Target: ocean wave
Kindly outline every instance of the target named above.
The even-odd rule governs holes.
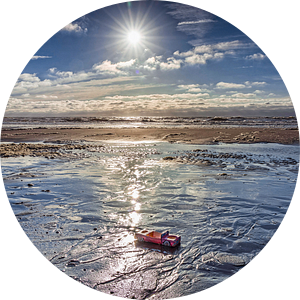
[[[199,127],[213,127],[217,126],[238,127],[244,127],[279,128],[297,128],[297,120],[295,116],[271,117],[247,117],[237,116],[225,117],[221,116],[205,117],[163,117],[151,116],[147,117],[143,116],[144,117],[42,117],[4,117],[2,128],[34,128],[42,126],[48,127],[56,127],[75,126],[84,128],[87,127],[95,128],[104,127],[161,127],[182,127],[186,126]]]

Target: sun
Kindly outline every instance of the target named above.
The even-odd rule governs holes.
[[[156,33],[160,32],[160,27],[157,27],[156,20],[160,15],[156,16],[156,18],[150,18],[150,12],[152,7],[152,3],[146,11],[142,10],[139,10],[139,5],[135,2],[127,2],[127,8],[120,11],[120,17],[116,17],[109,13],[108,14],[114,22],[113,24],[109,26],[112,30],[109,36],[110,43],[105,48],[110,48],[112,53],[116,52],[118,56],[123,57],[119,59],[127,60],[134,59],[138,57],[142,57],[145,53],[154,53],[165,50],[157,43],[156,38],[159,38]]]
[[[141,34],[137,31],[131,31],[127,34],[129,35],[127,36],[130,43],[134,45],[138,44],[140,42],[141,38]]]

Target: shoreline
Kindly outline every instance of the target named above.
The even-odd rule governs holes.
[[[198,145],[224,143],[245,143],[249,144],[256,143],[275,143],[291,145],[295,144],[299,144],[299,129],[279,128],[238,127],[193,128],[185,127],[183,128],[45,128],[23,129],[2,129],[1,136],[1,142],[12,142],[16,143],[25,142],[37,142],[64,143],[77,141],[94,142],[106,142],[113,141],[128,142],[149,141],[165,141],[171,143],[200,144]]]

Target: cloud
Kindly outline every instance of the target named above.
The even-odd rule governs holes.
[[[187,25],[198,24],[205,23],[216,22],[215,20],[209,19],[201,19],[203,20],[191,21],[187,21],[178,23],[178,26]]]
[[[65,26],[65,27],[61,29],[61,31],[65,31],[71,33],[73,32],[78,34],[87,33],[88,29],[87,28],[82,26],[77,23],[71,23]]]
[[[105,97],[104,100],[117,101],[131,102],[134,101],[134,102],[139,101],[150,101],[153,103],[151,104],[156,103],[158,104],[162,102],[164,103],[164,106],[169,101],[170,105],[173,101],[173,104],[180,103],[184,103],[196,100],[205,97],[209,96],[209,94],[207,93],[202,93],[194,94],[190,93],[172,94],[166,94],[162,93],[162,94],[143,94],[136,96],[124,96],[120,95],[110,96]]]
[[[69,78],[73,77],[74,73],[70,71],[58,71],[55,73],[58,77],[63,78]]]
[[[178,88],[181,89],[189,89],[194,88],[198,88],[201,86],[198,84],[191,84],[189,85],[178,85]]]
[[[197,37],[202,37],[206,35],[212,28],[212,24],[216,22],[216,16],[198,8],[182,4],[176,3],[170,3],[165,6],[171,10],[167,13],[170,15],[176,20],[180,21],[177,26],[177,30],[183,32],[188,35],[193,35]]]
[[[73,75],[73,72],[66,72],[56,71],[56,68],[52,68],[48,71],[52,74],[51,75],[52,80],[48,79],[42,80],[36,76],[36,72],[32,74],[26,73],[21,74],[12,92],[12,95],[18,95],[23,94],[23,97],[31,95],[27,92],[33,93],[33,91],[38,92],[42,90],[52,88],[59,85],[76,81],[81,81],[86,78],[85,74],[78,73]]]
[[[58,96],[48,95],[36,95],[35,98],[50,99],[58,99]]]
[[[107,60],[104,61],[98,64],[94,64],[92,68],[94,70],[98,73],[100,73],[110,75],[128,75],[128,71],[130,71],[132,69],[137,69],[132,67],[134,67],[136,63],[136,59],[130,59],[132,60],[121,62],[120,62],[113,64],[111,61]]]
[[[59,71],[55,69],[51,72],[52,80],[48,79],[42,80],[35,75],[26,73],[21,75],[12,93],[12,98],[26,100],[28,104],[31,101],[37,101],[42,99],[48,101],[55,99],[60,101],[72,99],[77,100],[99,99],[106,96],[126,92],[137,94],[136,89],[140,92],[145,89],[149,91],[154,88],[158,88],[164,85],[159,83],[154,84],[150,82],[145,82],[144,78],[140,76],[119,76],[108,78],[103,78],[95,72],[80,72],[76,73]]]
[[[253,82],[247,81],[242,84],[243,83],[234,83],[220,82],[216,84],[216,89],[239,89],[246,88],[248,89],[254,87],[262,87],[268,84],[265,82]],[[226,92],[229,93],[236,93],[232,91],[230,92]]]
[[[248,60],[262,60],[266,58],[266,56],[260,53],[255,53],[257,54],[250,55],[245,58]]]
[[[264,86],[268,84],[265,82],[251,82],[250,84],[253,86]]]
[[[252,93],[258,94],[256,95],[263,94],[264,94],[264,91],[260,90],[256,90]]]
[[[293,107],[290,98],[257,98],[254,94],[250,94],[239,93],[230,97],[223,96],[210,98],[207,93],[201,94],[184,93],[182,94],[143,94],[127,96],[119,94],[112,96],[106,96],[99,99],[76,99],[72,98],[66,99],[57,99],[51,95],[39,94],[38,97],[24,99],[13,97],[9,100],[6,113],[8,115],[30,115],[34,114],[41,115],[81,115],[85,114],[98,116],[109,115],[116,115],[120,116],[129,115],[157,115],[164,116],[168,115],[187,116],[195,116],[200,115],[204,116],[215,115],[234,115],[238,112],[239,115],[280,115],[284,112],[293,112]],[[119,89],[121,91],[124,86]]]
[[[24,73],[20,75],[18,81],[21,82],[25,81],[26,82],[40,82],[40,80],[36,75],[36,73],[31,74],[29,73]]]
[[[254,86],[262,87],[267,85],[267,83],[265,82],[254,82],[246,81],[245,84],[247,87],[248,88],[252,88]]]
[[[51,56],[36,56],[36,55],[32,57],[31,60],[44,59],[48,59],[53,57]]]
[[[214,59],[214,55],[206,53],[202,55],[194,54],[185,58],[185,62],[189,65],[206,64],[207,60],[209,60]],[[218,56],[219,58],[221,57],[219,56]]]
[[[170,93],[171,86],[146,81],[147,76],[132,76],[137,67],[142,72],[162,71],[166,72],[180,68],[186,63],[187,58],[202,57],[204,62],[218,54],[213,49],[211,53],[200,53],[180,59],[173,57],[153,56],[143,62],[139,62],[135,59],[114,63],[108,60],[95,64],[89,72],[81,72],[61,71],[54,67],[49,69],[48,73],[51,79],[42,80],[35,74],[23,73],[19,78],[7,107],[7,114],[14,115],[36,114],[41,115],[55,115],[59,113],[66,115],[70,114],[107,115],[139,115],[145,113],[151,115],[208,115],[209,113],[237,111],[246,113],[248,108],[264,111],[268,109],[275,111],[292,110],[293,107],[290,100],[283,101],[272,94],[263,98],[266,93],[259,90],[251,93],[237,92],[240,90],[255,87],[261,88],[268,84],[263,81],[246,81],[242,83],[222,82],[210,86],[215,88],[214,92],[208,91],[209,85],[191,84],[181,84],[174,87],[175,94]],[[217,96],[217,90],[226,91],[225,95]],[[218,49],[228,49],[224,45]]]
[[[239,98],[252,98],[256,96],[254,93],[246,93],[248,94],[242,93],[238,93],[234,94],[230,97]]]
[[[214,45],[214,48],[219,50],[223,50],[240,49],[246,49],[250,47],[255,47],[255,44],[251,42],[252,43],[245,43],[238,40],[233,40],[235,41],[224,42],[218,43]]]
[[[189,65],[206,64],[208,60],[221,60],[227,55],[234,55],[236,49],[243,49],[249,47],[250,43],[243,43],[237,40],[232,41],[213,44],[206,44],[199,46],[197,46],[190,50],[185,52],[179,52],[178,50],[173,53],[174,56],[184,58],[186,63]]]
[[[19,76],[18,80],[15,85],[13,90],[12,95],[17,94],[24,94],[26,95],[29,90],[35,89],[39,87],[47,87],[51,86],[51,81],[47,79],[43,81],[39,80],[41,79],[36,76],[36,73],[31,74],[29,73],[24,73]]]
[[[158,69],[160,65],[162,57],[163,56],[155,56],[148,58],[145,62],[144,61],[143,68],[148,71],[154,71]]]
[[[234,40],[236,41],[218,43],[216,44],[207,44],[199,46],[194,47],[193,49],[186,52],[181,52],[181,53],[178,51],[174,52],[174,55],[181,57],[188,57],[197,54],[208,54],[206,53],[212,54],[217,53],[232,54],[236,53],[231,50],[247,48],[250,45],[241,42],[237,40]]]
[[[153,71],[159,70],[164,71],[169,71],[178,69],[182,68],[183,60],[174,58],[175,57],[168,57],[168,58],[164,60],[162,56],[154,56],[149,58],[142,64],[139,67],[140,70]]]
[[[216,84],[216,89],[239,89],[244,88],[247,86],[243,84],[232,83],[220,82]]]
[[[173,70],[180,69],[183,62],[181,59],[177,59],[173,57],[169,57],[165,59],[161,56],[155,56],[147,58],[144,62],[139,62],[135,59],[130,59],[132,60],[122,62],[114,63],[108,60],[102,62],[94,65],[92,69],[99,74],[114,76],[125,76],[136,75],[137,69],[140,74],[147,74],[154,71],[158,70],[165,71],[169,71]]]
[[[92,72],[78,71],[80,72],[75,73],[71,71],[60,71],[56,69],[58,68],[51,68],[50,67],[48,76],[52,79],[51,82],[52,86],[66,84],[75,82],[79,82],[93,79],[96,75]]]
[[[188,93],[200,93],[204,91],[208,91],[205,89],[206,90],[201,89],[199,84],[191,84],[189,85],[178,85],[178,89],[182,89],[187,90]]]
[[[173,57],[169,57],[167,60],[167,62],[160,62],[159,67],[160,65],[161,70],[171,70],[180,69],[181,65],[183,61],[181,60],[176,59]]]

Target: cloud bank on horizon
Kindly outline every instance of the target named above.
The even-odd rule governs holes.
[[[78,115],[93,116],[211,116],[217,115],[266,116],[287,116],[295,114],[292,103],[285,86],[278,73],[267,57],[256,44],[234,26],[216,16],[197,8],[181,4],[161,1],[135,1],[106,7],[86,15],[65,26],[44,44],[32,58],[21,74],[14,88],[6,110],[6,116],[74,116]]]

